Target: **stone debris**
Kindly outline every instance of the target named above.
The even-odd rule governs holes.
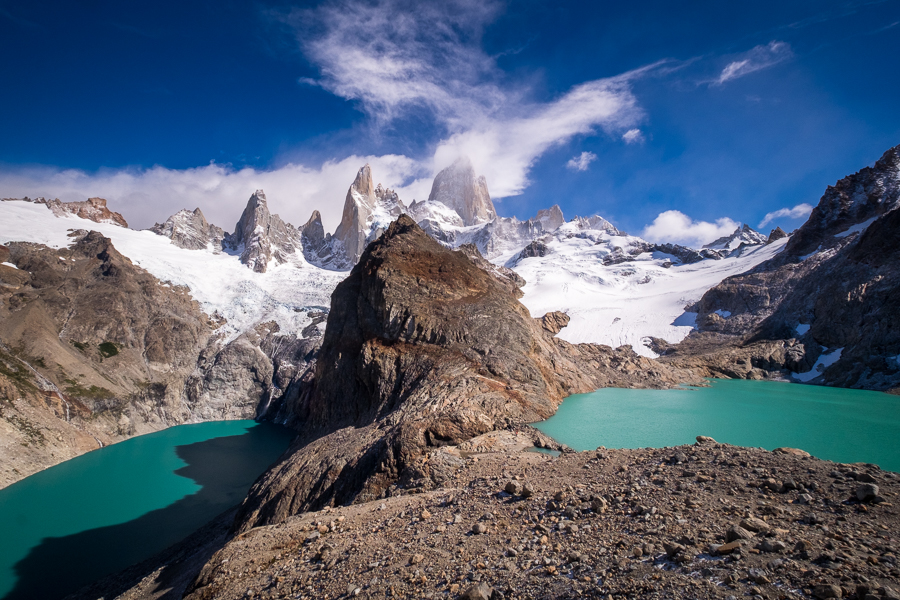
[[[210,559],[184,595],[190,600],[256,598],[399,598],[458,599],[629,598],[762,599],[849,598],[860,600],[890,600],[900,588],[900,515],[894,505],[900,478],[871,465],[843,465],[788,453],[776,453],[712,442],[672,449],[609,450],[549,455],[504,449],[472,455],[444,487],[423,492],[395,486],[381,500],[296,515],[279,524],[253,528],[232,540]],[[710,476],[706,483],[682,477],[683,465]],[[857,492],[868,477],[878,481],[878,491],[867,487],[862,502]],[[321,535],[318,524],[334,522],[335,530]],[[767,485],[768,478],[782,483],[777,492]],[[782,489],[789,479],[797,489]],[[321,536],[313,542],[302,543],[312,535]]]

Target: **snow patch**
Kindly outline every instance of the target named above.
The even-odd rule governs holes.
[[[839,238],[843,238],[848,236],[854,233],[858,233],[862,232],[878,218],[877,216],[869,219],[863,222],[853,226],[842,232],[835,234],[834,238],[835,237]]]
[[[330,296],[336,285],[348,274],[318,268],[306,262],[300,251],[290,257],[290,262],[272,267],[265,273],[256,273],[241,264],[237,255],[203,250],[182,249],[170,243],[170,239],[148,231],[136,231],[112,224],[100,224],[71,215],[64,219],[56,217],[43,206],[22,202],[2,202],[0,206],[0,243],[23,241],[42,244],[55,248],[68,247],[73,241],[68,235],[72,228],[94,230],[111,239],[117,250],[166,285],[185,287],[206,314],[225,318],[227,322],[220,330],[229,341],[260,322],[275,321],[284,333],[298,333],[311,322],[306,313],[310,310],[326,310],[330,305]]]
[[[835,363],[840,359],[843,348],[839,348],[835,349],[830,352],[825,348],[810,371],[803,373],[791,373],[792,377],[804,383],[810,382],[818,377],[829,367]]]
[[[808,324],[799,324],[795,327],[795,331],[796,331],[798,335],[805,335],[809,330],[811,326]]]
[[[804,261],[810,257],[820,252],[821,250],[821,244],[816,250],[809,254],[801,256],[798,258],[802,261]]]
[[[5,266],[10,267],[14,269],[18,270],[18,267],[17,267],[13,264],[9,262],[2,262],[1,264]]]
[[[729,311],[728,311],[721,309],[717,310],[713,312],[723,318],[728,318],[733,314]]]

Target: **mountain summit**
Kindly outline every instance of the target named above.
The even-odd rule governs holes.
[[[453,164],[439,172],[435,178],[428,200],[440,202],[456,211],[462,219],[464,225],[469,226],[485,223],[496,218],[496,211],[490,197],[484,176],[476,176],[472,163],[468,157],[462,156],[456,160]]]

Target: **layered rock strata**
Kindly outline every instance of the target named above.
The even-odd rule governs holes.
[[[323,343],[315,365],[314,377],[289,406],[301,424],[301,437],[286,458],[258,480],[240,510],[237,525],[241,531],[260,524],[280,522],[292,514],[325,506],[369,500],[387,495],[395,486],[431,488],[446,475],[434,453],[443,446],[460,444],[473,436],[549,417],[565,396],[606,386],[631,387],[666,387],[694,378],[693,374],[658,364],[634,354],[628,346],[616,349],[593,345],[573,345],[553,337],[546,321],[535,320],[515,298],[516,283],[480,269],[467,255],[442,247],[406,216],[399,217],[378,240],[369,245],[356,266],[334,292]]]

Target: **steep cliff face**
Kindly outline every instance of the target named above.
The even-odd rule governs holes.
[[[176,246],[187,249],[198,250],[210,248],[214,251],[221,251],[225,232],[219,227],[208,223],[201,210],[197,208],[193,211],[181,210],[168,218],[163,224],[158,223],[149,229],[159,235],[170,238]]]
[[[698,334],[693,334],[666,358],[680,365],[707,363],[714,371],[761,375],[758,369],[786,374],[799,381],[884,390],[900,387],[900,329],[898,295],[900,277],[900,147],[889,150],[872,168],[866,168],[828,188],[806,223],[789,240],[782,253],[745,274],[728,278],[705,293],[698,305]],[[715,349],[723,345],[731,348],[726,356]],[[737,361],[757,369],[733,368]],[[774,347],[774,353],[761,349]]]
[[[227,247],[240,253],[240,261],[256,272],[265,273],[272,262],[279,264],[285,263],[302,248],[301,233],[293,225],[286,223],[278,216],[270,213],[263,190],[257,190],[251,197],[235,227],[234,233],[225,236],[225,243]]]
[[[442,477],[439,461],[427,458],[439,447],[459,443],[479,434],[549,417],[564,397],[608,385],[663,387],[693,378],[692,374],[665,367],[623,348],[569,344],[553,337],[566,316],[536,321],[516,299],[517,285],[497,273],[484,272],[465,253],[448,250],[429,237],[409,217],[401,216],[378,240],[369,245],[358,264],[334,292],[325,335],[312,378],[306,375],[307,386],[293,395],[291,410],[301,424],[301,437],[290,455],[258,480],[241,509],[240,528],[276,522],[302,510],[384,496],[394,484],[429,487]]]
[[[0,403],[3,420],[0,468],[0,484],[10,482],[92,448],[193,418],[182,402],[182,384],[195,367],[197,355],[207,344],[214,327],[184,290],[167,287],[120,255],[107,238],[91,231],[67,249],[54,250],[37,244],[10,243],[6,260],[16,267],[0,265]]]
[[[457,212],[466,227],[488,222],[496,218],[496,211],[490,197],[485,178],[481,176],[476,176],[471,161],[464,156],[456,160],[453,164],[439,172],[435,177],[428,201],[441,203]]]
[[[395,192],[380,185],[375,186],[370,166],[366,164],[359,171],[346,196],[341,221],[332,238],[340,243],[342,252],[345,257],[344,263],[336,266],[340,268],[349,268],[356,263],[368,243],[379,237],[390,222],[401,214],[406,213],[406,207]],[[339,254],[339,250],[335,249],[334,253]]]

